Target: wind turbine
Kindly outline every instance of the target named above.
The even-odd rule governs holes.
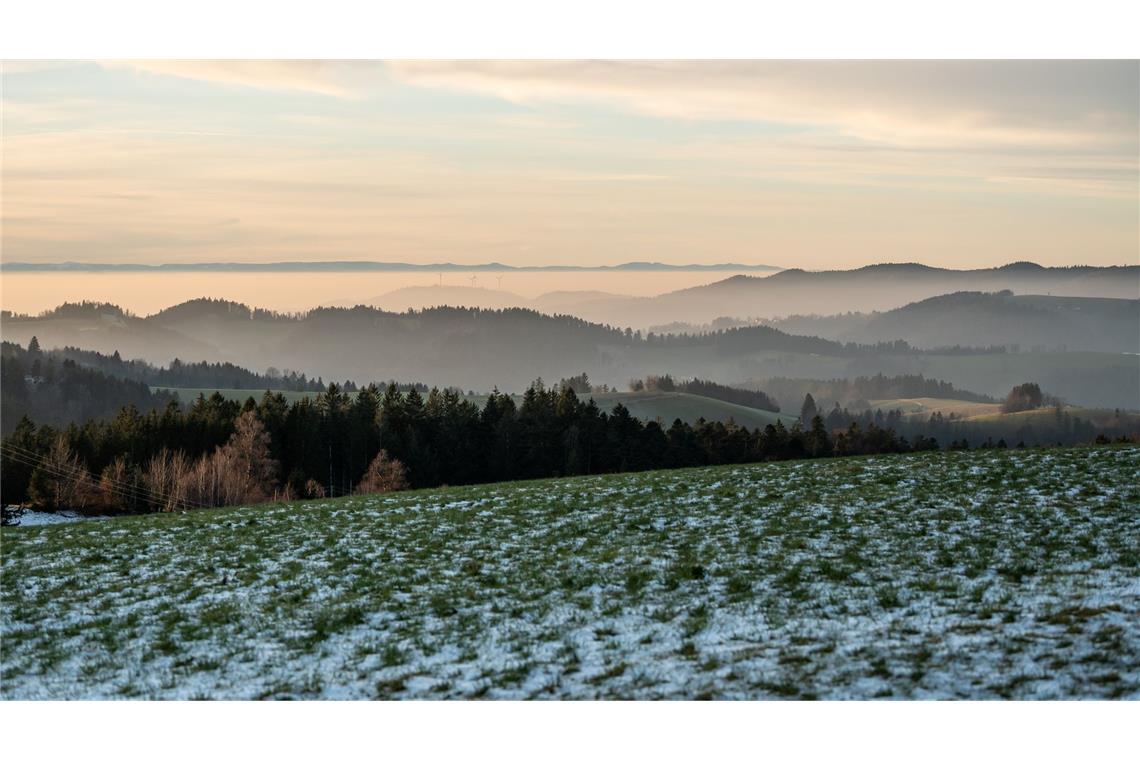
[[[496,278],[498,282],[498,289],[501,290],[501,282],[503,278],[503,275],[497,275]]]
[[[469,278],[471,285],[472,288],[476,287],[477,275],[472,274]]]

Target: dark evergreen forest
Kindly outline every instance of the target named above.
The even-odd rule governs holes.
[[[568,383],[548,388],[536,380],[517,405],[510,396],[494,392],[480,408],[453,390],[421,392],[369,385],[353,396],[333,383],[319,396],[290,404],[281,393],[267,391],[258,402],[251,398],[243,404],[215,395],[199,398],[185,409],[175,401],[144,413],[129,405],[112,420],[94,420],[60,429],[22,419],[0,449],[3,499],[8,503],[29,502],[43,508],[69,508],[65,494],[80,493],[74,482],[61,483],[77,473],[82,481],[105,485],[104,499],[83,498],[92,510],[112,512],[147,511],[162,507],[161,484],[168,481],[172,452],[189,462],[237,450],[238,475],[256,470],[261,480],[243,491],[264,499],[348,494],[357,491],[376,460],[399,463],[399,482],[419,487],[840,455],[890,453],[945,448],[1091,442],[1098,432],[1089,422],[1065,415],[1067,424],[1048,432],[1035,432],[1032,427],[1008,428],[1009,440],[994,437],[999,428],[974,429],[958,420],[935,414],[926,420],[907,420],[897,413],[855,414],[838,408],[789,427],[779,423],[752,430],[728,422],[641,422],[620,405],[607,415],[591,400],[583,403]],[[243,437],[255,444],[235,447]]]

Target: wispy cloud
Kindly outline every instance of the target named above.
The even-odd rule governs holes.
[[[394,77],[419,85],[487,93],[515,103],[586,102],[672,119],[753,121],[819,126],[865,140],[913,146],[1056,145],[1136,145],[1140,76],[1134,62],[861,62],[822,61],[778,62],[552,61],[403,61],[390,64]]]
[[[667,175],[628,173],[577,172],[557,175],[553,177],[556,181],[571,182],[650,182],[670,179]]]
[[[106,67],[130,69],[144,75],[171,76],[232,86],[280,91],[295,91],[341,98],[356,98],[383,84],[385,78],[383,65],[376,62],[307,60],[278,61],[256,60],[128,60],[100,62]]]

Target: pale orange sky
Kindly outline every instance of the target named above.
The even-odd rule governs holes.
[[[5,261],[173,262],[365,259],[422,263],[609,264],[632,260],[690,263],[734,262],[830,269],[886,261],[914,261],[956,267],[988,266],[1026,258],[1045,264],[1136,264],[1140,247],[1139,76],[1137,62],[166,62],[7,63],[3,73],[3,257]]]

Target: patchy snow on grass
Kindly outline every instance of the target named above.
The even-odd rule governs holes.
[[[72,522],[89,519],[107,519],[99,517],[87,517],[73,511],[45,512],[30,510],[24,510],[19,519],[17,524],[10,527],[27,526],[37,526]]]
[[[829,698],[1140,698],[1140,447],[954,452],[678,470],[421,491],[309,502],[2,529],[0,695],[9,699],[74,698]]]

